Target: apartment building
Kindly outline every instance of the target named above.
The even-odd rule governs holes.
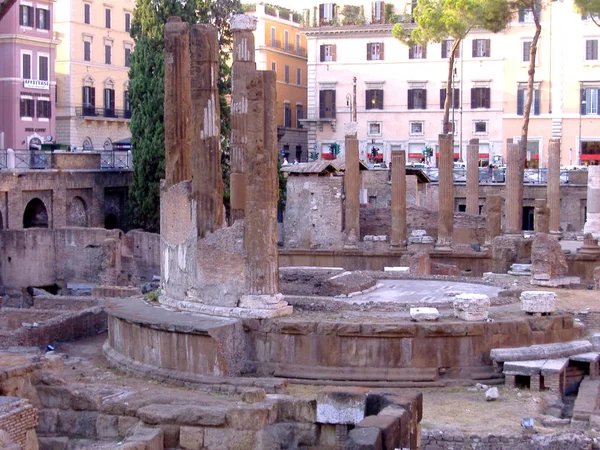
[[[308,160],[307,132],[304,128],[302,121],[306,116],[307,100],[307,61],[306,38],[301,31],[301,16],[283,8],[278,8],[259,3],[248,14],[255,16],[258,20],[255,34],[255,58],[257,70],[274,70],[277,75],[277,119],[280,155],[291,163],[295,161],[304,162]]]
[[[349,121],[352,107],[355,100],[361,159],[375,162],[391,160],[391,150],[406,149],[408,161],[417,162],[423,159],[423,149],[432,148],[431,164],[436,165],[438,136],[442,131],[443,103],[447,86],[448,58],[452,40],[409,48],[392,36],[393,21],[402,14],[409,23],[412,2],[393,2],[349,0],[344,4],[314,3],[304,10],[305,32],[308,43],[308,114],[304,122],[308,131],[308,144],[323,158],[332,158],[332,148],[339,146],[343,155],[344,133],[342,124]],[[546,165],[548,140],[554,136],[562,139],[562,165],[597,164],[600,159],[598,92],[600,73],[598,58],[598,40],[600,28],[576,13],[571,0],[548,4],[542,12],[542,32],[536,64],[535,91],[531,114],[528,148],[528,166],[537,167]],[[461,44],[453,73],[454,100],[451,111],[455,145],[455,160],[466,159],[466,148],[471,138],[480,139],[480,164],[501,163],[505,158],[505,140],[520,138],[526,90],[529,46],[535,30],[531,11],[519,10],[505,31],[495,34],[480,30],[473,30]]]
[[[131,113],[128,97],[128,74],[134,41],[129,35],[135,4],[134,0],[119,0],[106,3],[89,0],[57,0],[54,27],[61,41],[57,49],[56,68],[57,87],[56,126],[57,141],[68,145],[79,150],[112,150],[113,142],[130,137],[129,124]]]
[[[55,138],[55,121],[53,109],[55,82],[54,64],[57,41],[54,37],[52,22],[53,12],[53,2],[49,0],[18,0],[3,2],[0,11],[0,92],[0,149],[11,148],[15,150],[32,149],[40,149],[42,144],[52,142]]]

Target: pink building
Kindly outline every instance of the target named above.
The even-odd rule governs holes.
[[[53,0],[3,0],[0,11],[0,149],[12,148],[16,150],[37,149],[44,143],[54,140],[55,130],[54,108],[55,90],[55,77],[54,66],[57,42],[53,36]]]

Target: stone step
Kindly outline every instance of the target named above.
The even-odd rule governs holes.
[[[592,344],[586,340],[573,341],[545,344],[534,345],[526,347],[508,348],[496,348],[491,350],[490,357],[494,362],[517,361],[529,361],[541,359],[551,359],[562,358],[589,352],[593,350]]]
[[[600,380],[596,379],[593,380],[586,376],[580,384],[579,391],[574,405],[572,418],[575,420],[588,421],[592,413],[597,409],[599,401],[600,385]]]
[[[276,368],[274,376],[279,377],[301,379],[345,381],[368,381],[391,382],[432,382],[438,380],[438,370],[434,368],[397,368],[391,369],[372,367],[362,367],[350,368],[346,367],[342,370],[335,367],[311,367],[309,371],[305,366],[288,365],[286,364]]]

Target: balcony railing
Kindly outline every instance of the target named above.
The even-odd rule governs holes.
[[[0,170],[38,170],[51,169],[52,165],[52,151],[25,150],[14,150],[14,161],[11,161],[12,156],[9,157],[8,149],[0,150]],[[100,170],[125,170],[133,168],[131,153],[126,151],[99,151],[100,155]]]
[[[306,56],[307,54],[306,48],[301,46],[296,46],[295,44],[289,43],[285,44],[278,40],[270,40],[269,47],[285,51],[292,54],[296,54],[302,56]]]
[[[116,151],[102,151],[101,154],[101,170],[112,170],[131,169],[132,167],[131,155],[130,152]]]
[[[76,108],[76,115],[79,117],[99,117],[119,119],[131,119],[131,110],[125,110],[109,108],[104,108],[92,106],[81,106]]]

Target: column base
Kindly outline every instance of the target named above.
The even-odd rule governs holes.
[[[212,305],[186,300],[178,300],[163,296],[159,296],[159,303],[166,306],[180,310],[215,316],[236,318],[259,319],[281,317],[293,314],[293,307],[283,300],[283,294],[271,295],[244,295],[240,300],[237,307],[233,307]]]
[[[389,247],[390,250],[395,251],[401,251],[406,250],[407,246],[407,245],[406,241],[402,241],[401,243],[391,243]]]
[[[437,242],[434,247],[434,251],[439,252],[452,252],[453,250],[451,244],[452,243],[441,242]]]

